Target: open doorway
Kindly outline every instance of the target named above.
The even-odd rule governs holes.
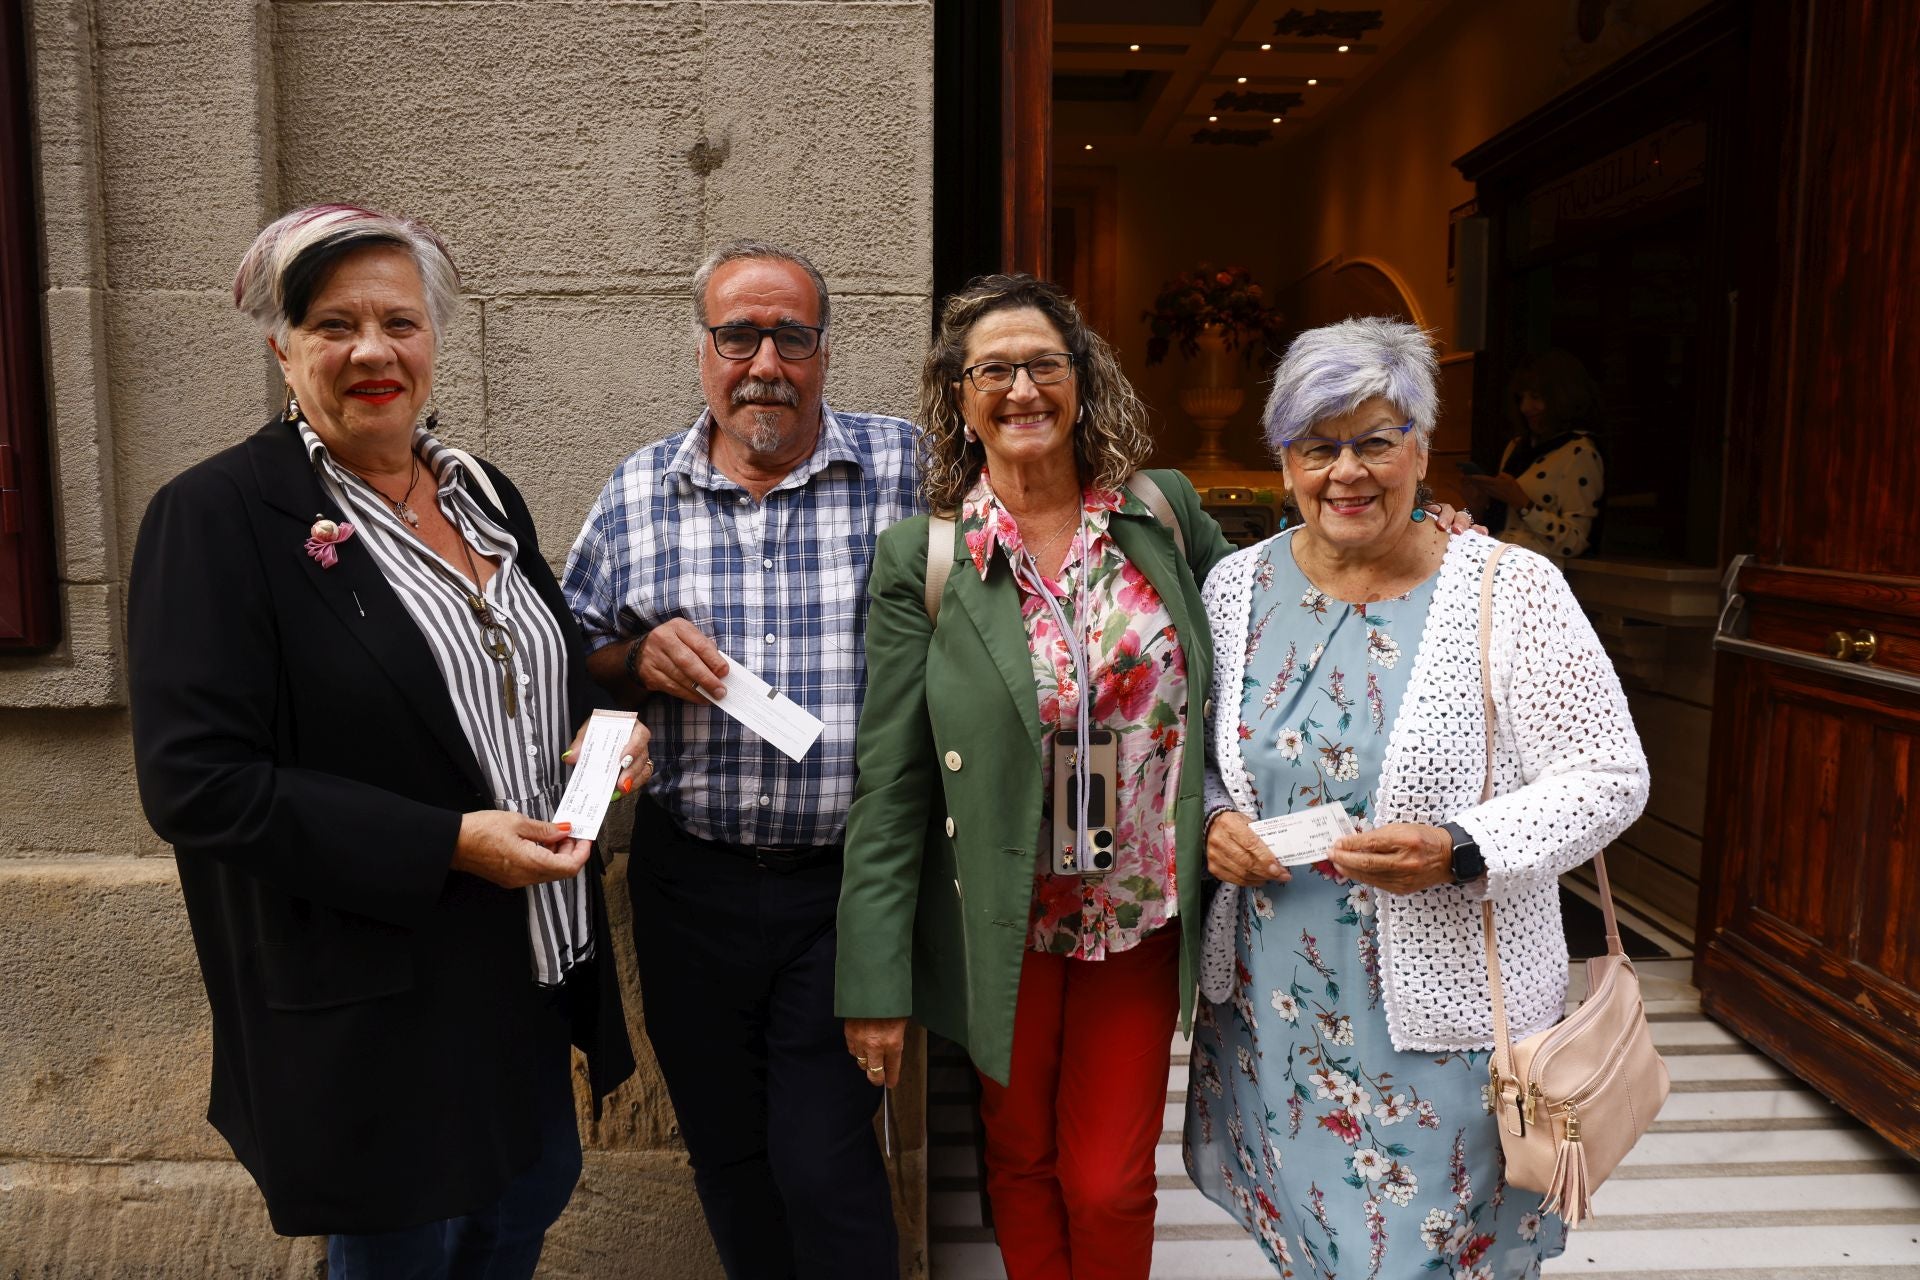
[[[1521,424],[1511,387],[1515,372],[1550,351],[1567,352],[1591,377],[1612,502],[1566,570],[1621,671],[1655,761],[1656,795],[1647,815],[1616,849],[1615,881],[1676,938],[1689,938],[1699,897],[1718,571],[1747,530],[1722,508],[1732,257],[1722,227],[1742,182],[1737,119],[1745,98],[1742,6],[1685,0],[1636,6],[1633,23],[1602,6],[1390,0],[1362,9],[1306,9],[1273,0],[1003,0],[968,8],[976,45],[998,44],[995,74],[991,131],[972,120],[971,144],[992,147],[999,262],[1047,273],[1072,290],[1153,412],[1157,465],[1183,468],[1236,541],[1253,542],[1275,527],[1282,490],[1256,425],[1273,359],[1296,332],[1353,315],[1394,315],[1430,329],[1441,349],[1441,411],[1428,478],[1441,499],[1471,505],[1462,469],[1498,470]],[[1166,330],[1170,282],[1204,280],[1202,269],[1278,314],[1271,332],[1218,360]],[[966,184],[978,228],[986,184]]]

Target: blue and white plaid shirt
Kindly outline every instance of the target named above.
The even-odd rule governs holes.
[[[740,845],[828,845],[840,839],[855,784],[855,732],[865,686],[864,638],[867,582],[877,533],[920,510],[914,426],[897,418],[823,410],[823,429],[812,455],[756,503],[744,489],[713,468],[709,454],[711,418],[705,411],[689,430],[632,453],[618,466],[586,518],[563,572],[563,589],[592,649],[641,634],[676,616],[690,620],[726,653],[821,719],[825,731],[797,764],[716,708],[655,694],[644,704],[656,769],[648,791],[683,829],[700,838]]]

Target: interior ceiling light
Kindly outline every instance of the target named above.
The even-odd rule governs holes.
[[[1270,120],[1272,124],[1279,124],[1283,122],[1283,117],[1274,117]]]
[[[1210,123],[1218,122],[1219,117],[1216,115],[1209,115],[1207,118]]]
[[[1083,145],[1083,150],[1089,151],[1093,150],[1093,144],[1089,143]]]
[[[1262,51],[1270,51],[1273,46],[1269,43],[1264,43],[1259,46]]]
[[[1337,46],[1337,52],[1344,54],[1349,52],[1351,46],[1344,44]]]
[[[1237,78],[1237,83],[1242,84],[1246,84],[1249,79],[1245,76],[1241,76]]]
[[[1309,86],[1317,86],[1318,82],[1317,78],[1310,78],[1305,82]]]
[[[1138,43],[1128,45],[1131,52],[1140,52],[1141,47]]]

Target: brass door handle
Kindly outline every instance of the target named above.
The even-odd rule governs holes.
[[[1828,654],[1837,660],[1863,662],[1871,662],[1876,653],[1878,642],[1876,634],[1869,630],[1862,629],[1851,634],[1842,630],[1836,630],[1829,635],[1826,647]]]

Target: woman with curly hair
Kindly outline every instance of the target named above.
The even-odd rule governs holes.
[[[896,524],[879,537],[869,589],[868,690],[859,730],[859,782],[847,825],[836,998],[858,1066],[881,1062],[894,1079],[908,1017],[967,1047],[982,1078],[988,1192],[1009,1277],[1146,1277],[1151,1258],[1155,1196],[1154,1148],[1161,1134],[1175,1015],[1192,1007],[1199,934],[1179,927],[1200,913],[1203,736],[1188,719],[1209,684],[1212,649],[1197,584],[1232,549],[1179,472],[1137,472],[1151,450],[1144,409],[1107,346],[1060,288],[1022,274],[982,277],[948,302],[921,380],[925,495],[933,513]]]

